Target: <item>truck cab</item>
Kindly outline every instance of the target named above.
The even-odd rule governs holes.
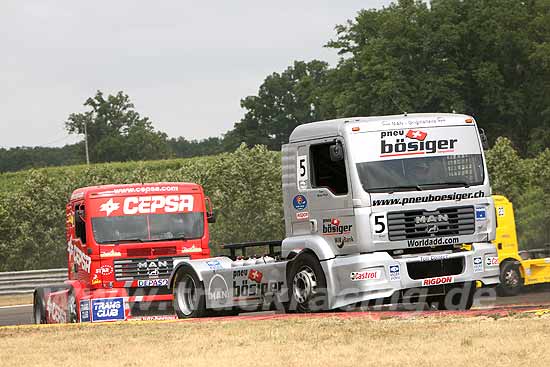
[[[66,241],[68,261],[68,279],[63,289],[49,291],[42,289],[35,291],[35,318],[37,322],[57,323],[62,322],[109,321],[142,318],[174,317],[171,293],[165,288],[175,260],[205,258],[210,255],[208,244],[209,240],[208,223],[214,220],[211,208],[207,209],[207,200],[200,185],[189,183],[152,183],[150,184],[108,185],[81,188],[73,192],[66,206]]]

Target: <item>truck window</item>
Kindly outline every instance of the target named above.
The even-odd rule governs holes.
[[[312,188],[328,188],[334,195],[344,195],[348,193],[347,175],[346,173],[345,160],[336,161],[332,161],[330,157],[330,146],[334,144],[332,141],[328,143],[313,145],[310,148],[310,154],[312,163]]]
[[[86,234],[84,216],[85,218],[85,208],[83,204],[76,204],[75,207],[75,234],[77,238],[80,238],[83,244],[86,244]]]

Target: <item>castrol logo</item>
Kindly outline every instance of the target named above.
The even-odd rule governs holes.
[[[165,213],[170,213],[192,211],[194,204],[194,199],[193,195],[155,195],[153,196],[143,196],[129,197],[125,198],[122,204],[122,212],[127,215]],[[112,198],[100,205],[99,211],[105,213],[108,217],[114,212],[119,211],[121,206],[120,203],[115,201]]]
[[[440,276],[442,277],[427,278],[422,280],[422,286],[430,286],[446,284],[453,283],[454,281],[454,277],[452,276]]]
[[[350,278],[353,282],[354,281],[373,280],[380,279],[381,274],[381,270],[368,270],[364,271],[356,272],[351,272],[350,274]]]

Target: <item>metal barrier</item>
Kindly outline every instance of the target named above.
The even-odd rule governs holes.
[[[63,281],[67,279],[67,271],[66,267],[61,269],[54,269],[36,270],[13,272],[4,272],[0,273],[0,295],[8,295],[32,293],[35,288],[40,287],[51,287],[63,285]]]

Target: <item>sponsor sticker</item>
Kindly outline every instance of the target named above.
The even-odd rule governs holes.
[[[116,298],[91,299],[92,322],[112,321],[125,320],[124,300],[121,296]]]
[[[389,277],[390,281],[399,281],[400,279],[400,265],[396,264],[397,265],[390,265],[389,268]]]
[[[208,290],[208,297],[210,300],[217,301],[227,300],[230,295],[227,283],[223,277],[219,274],[215,274],[211,279],[209,283]]]
[[[350,275],[350,279],[353,281],[375,280],[376,280],[380,279],[381,275],[381,271],[379,270],[364,270],[366,271],[355,272],[351,272]]]
[[[108,252],[102,252],[100,255],[101,258],[116,257],[122,256],[120,252],[116,251],[114,249]]]
[[[293,205],[296,210],[303,210],[307,208],[307,200],[305,196],[303,195],[296,195],[293,199]]]
[[[422,286],[432,286],[436,285],[449,284],[454,282],[454,276],[441,276],[439,277],[427,278],[422,280]]]
[[[322,219],[322,231],[323,235],[343,235],[350,234],[352,229],[353,225],[349,224],[342,224],[339,218],[331,218],[329,219]]]
[[[483,272],[483,262],[482,257],[473,257],[473,271],[476,272]]]
[[[138,287],[156,287],[167,286],[168,284],[168,279],[148,279],[146,280],[138,280]]]
[[[296,219],[299,220],[305,220],[309,219],[309,212],[297,212],[296,215]]]
[[[80,303],[80,322],[89,322],[91,321],[90,312],[90,301],[88,300],[81,300]]]
[[[497,266],[499,265],[498,258],[497,256],[486,256],[485,259],[485,265],[488,266]]]
[[[435,261],[448,259],[449,255],[447,254],[439,254],[441,255],[436,255],[420,256],[420,262]]]
[[[193,211],[194,199],[193,195],[170,195],[136,196],[126,197],[122,203],[122,212],[127,215],[164,213],[172,213],[189,211]],[[99,211],[105,213],[106,216],[110,216],[114,212],[118,211],[121,207],[121,203],[116,201],[111,197],[110,199],[99,206]]]
[[[222,265],[219,260],[211,260],[206,262],[207,266],[212,270],[217,270],[222,268]]]
[[[92,285],[96,285],[101,284],[101,278],[100,280],[98,274],[94,274],[92,278],[91,283]]]
[[[475,211],[476,217],[476,221],[485,221],[486,219],[486,208],[484,207],[476,207]]]

